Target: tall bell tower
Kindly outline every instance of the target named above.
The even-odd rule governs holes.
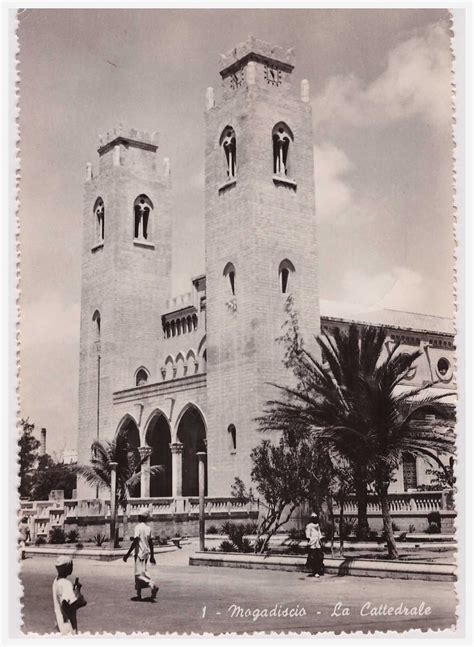
[[[89,463],[91,443],[96,439],[111,440],[116,432],[117,422],[113,416],[112,392],[137,385],[137,373],[141,369],[157,374],[161,339],[161,314],[170,295],[171,244],[170,179],[168,159],[158,165],[156,136],[134,130],[126,131],[118,128],[99,140],[99,167],[94,171],[90,163],[86,168],[82,254],[80,349],[78,461],[82,463]],[[92,496],[81,480],[78,484],[80,497]]]
[[[282,362],[285,347],[275,339],[281,337],[288,297],[292,297],[304,341],[311,346],[320,327],[311,106],[307,81],[293,84],[294,53],[250,37],[221,58],[222,96],[216,101],[212,88],[208,89],[206,99],[206,246],[207,316],[208,470],[209,495],[227,496],[236,475],[250,485],[250,452],[262,440],[254,418],[262,414],[263,403],[279,394],[269,383],[286,384],[290,378]]]

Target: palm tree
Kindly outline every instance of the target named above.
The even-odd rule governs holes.
[[[156,465],[148,468],[142,467],[147,458],[141,458],[138,452],[129,452],[125,437],[119,435],[116,439],[109,441],[94,441],[91,447],[91,462],[87,465],[78,465],[73,469],[89,485],[110,491],[110,497],[115,496],[111,491],[111,485],[112,465],[116,464],[116,498],[115,513],[110,521],[110,539],[114,546],[116,542],[116,532],[118,509],[122,508],[125,516],[128,501],[133,487],[140,482],[141,474],[141,469],[147,469],[151,475],[162,473],[165,467]],[[126,523],[124,519],[124,527]]]
[[[333,455],[338,456],[351,467],[358,506],[358,528],[360,536],[367,535],[367,488],[373,482],[381,507],[385,534],[390,558],[398,558],[398,553],[393,535],[388,494],[388,487],[405,452],[431,459],[444,468],[436,453],[453,453],[454,440],[441,428],[423,423],[424,416],[431,412],[445,419],[449,413],[438,401],[447,394],[433,395],[428,392],[429,384],[402,392],[398,387],[421,352],[397,353],[398,347],[396,343],[387,351],[385,344],[387,337],[385,329],[372,326],[358,328],[353,323],[346,334],[337,329],[332,337],[324,333],[316,339],[322,351],[323,362],[317,359],[303,347],[296,330],[292,346],[288,353],[288,364],[297,376],[297,385],[293,387],[275,385],[283,392],[284,399],[269,401],[260,422],[261,429],[287,431],[292,428],[304,429],[328,447]]]

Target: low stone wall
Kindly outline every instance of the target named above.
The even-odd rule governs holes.
[[[349,576],[376,577],[396,579],[413,579],[433,581],[456,581],[455,565],[423,562],[414,563],[410,562],[351,558],[330,558],[326,557],[324,561],[326,573],[341,576]],[[305,571],[306,557],[302,556],[268,556],[228,553],[196,552],[190,558],[188,563],[192,566],[209,566],[290,571]]]

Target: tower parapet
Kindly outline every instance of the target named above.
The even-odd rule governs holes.
[[[220,63],[221,69],[220,73],[223,78],[234,71],[235,68],[250,61],[273,64],[285,68],[289,73],[293,70],[295,57],[293,48],[285,50],[284,48],[256,38],[250,35],[247,40],[240,43],[230,51],[220,56]]]

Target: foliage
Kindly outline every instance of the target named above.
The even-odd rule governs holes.
[[[340,531],[342,530],[341,535],[343,539],[347,539],[349,536],[353,534],[356,527],[357,520],[353,518],[344,518],[342,522],[342,528],[340,527]]]
[[[408,532],[411,533],[415,533],[416,531],[416,526],[414,524],[410,524],[409,527]]]
[[[428,523],[430,528],[436,527],[436,530],[433,529],[426,531],[432,533],[437,533],[441,532],[441,516],[439,511],[431,511],[427,516]]]
[[[110,540],[116,544],[116,528],[118,508],[122,507],[125,512],[131,489],[141,480],[141,469],[146,469],[152,475],[163,473],[164,467],[157,465],[145,468],[143,465],[147,458],[142,458],[138,452],[131,451],[125,435],[120,434],[112,441],[94,441],[91,448],[91,460],[90,465],[79,464],[73,468],[75,473],[85,480],[89,485],[111,491],[112,464],[116,462],[116,506],[115,517],[110,520]]]
[[[209,534],[219,534],[219,530],[215,525],[211,525],[206,529],[206,533]]]
[[[101,532],[97,532],[92,538],[92,540],[99,548],[106,540],[107,542],[107,536]]]
[[[219,551],[224,552],[237,552],[238,550],[234,543],[233,542],[228,540],[224,540],[220,545],[219,547]]]
[[[49,536],[49,543],[52,544],[62,544],[66,542],[66,539],[64,531],[61,527],[56,526],[50,531]]]
[[[441,469],[427,469],[426,474],[434,477],[429,485],[425,485],[420,489],[437,491],[438,490],[442,490],[451,489],[455,486],[456,480],[454,473],[454,463],[451,459],[449,464]]]
[[[228,535],[230,542],[238,552],[252,552],[253,548],[249,540],[243,535],[252,534],[247,531],[253,527],[248,524],[238,524],[230,522],[225,522],[222,526],[222,533]]]
[[[37,467],[33,480],[32,497],[35,500],[47,500],[51,490],[63,490],[66,499],[72,498],[72,492],[76,487],[76,477],[70,466],[66,465],[62,462],[57,462],[52,459],[50,455],[45,454],[38,458]]]
[[[46,544],[46,539],[42,536],[38,536],[35,541],[35,545],[38,546]]]
[[[20,419],[21,434],[18,441],[19,447],[19,475],[20,479],[19,492],[20,498],[31,498],[36,462],[38,458],[38,450],[40,443],[33,435],[35,426],[27,419]]]
[[[288,534],[289,539],[292,540],[297,541],[301,541],[306,539],[305,531],[303,529],[291,528]]]
[[[438,401],[447,394],[431,396],[428,392],[429,383],[399,393],[397,388],[405,378],[407,372],[420,355],[420,349],[410,353],[398,353],[399,344],[395,342],[387,352],[385,344],[387,333],[383,328],[367,326],[360,329],[352,323],[346,333],[337,328],[331,336],[324,333],[317,338],[325,362],[320,361],[303,347],[295,316],[290,318],[287,340],[286,363],[292,369],[297,381],[296,387],[276,385],[282,395],[281,399],[269,401],[260,422],[261,431],[278,431],[285,435],[293,434],[318,441],[320,448],[325,449],[331,458],[340,459],[350,467],[358,502],[359,532],[368,533],[367,512],[367,487],[372,481],[381,506],[384,525],[388,539],[389,557],[396,558],[398,554],[391,525],[388,489],[405,452],[433,460],[442,468],[442,464],[437,455],[453,453],[453,439],[441,429],[423,421],[425,415],[436,413],[440,419],[447,417],[447,412]],[[269,469],[283,468],[282,479],[291,484],[294,467],[289,456],[283,455],[285,462],[288,457],[291,474],[275,461],[267,461]],[[281,498],[285,488],[281,487],[276,497]],[[272,451],[267,446],[265,454],[272,456]],[[314,442],[307,447],[314,447]]]
[[[79,539],[79,534],[78,530],[74,529],[71,529],[66,535],[67,542],[70,543],[77,543]]]
[[[427,533],[432,534],[439,534],[440,532],[440,528],[438,525],[438,524],[431,522],[433,523],[429,523],[429,525],[426,530]]]
[[[83,547],[83,543],[81,542],[77,542],[76,544],[76,548],[78,549],[82,549]]]
[[[394,522],[392,522],[392,530],[395,531],[400,531],[400,527]]]

